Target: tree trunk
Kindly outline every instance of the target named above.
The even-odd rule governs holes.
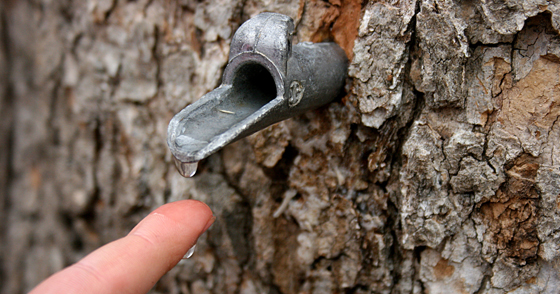
[[[141,218],[163,203],[190,198],[207,202],[218,218],[214,226],[200,238],[194,256],[173,268],[152,290],[158,293],[557,293],[560,285],[560,3],[556,0],[467,1],[413,0],[362,3],[356,0],[303,1],[211,0],[204,2],[189,0],[90,0],[86,1],[30,0],[0,2],[0,253],[2,293],[22,293],[103,244],[125,235]],[[295,42],[332,40],[342,45],[351,60],[345,96],[324,107],[277,124],[229,146],[202,162],[195,178],[185,179],[176,171],[166,144],[166,126],[173,114],[217,86],[226,63],[231,37],[242,22],[263,10],[287,14],[296,21]]]

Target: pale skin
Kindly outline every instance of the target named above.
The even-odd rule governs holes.
[[[44,281],[32,290],[30,294],[62,293],[147,293],[160,278],[177,264],[186,253],[196,242],[199,236],[211,226],[215,219],[209,207],[204,203],[193,200],[183,200],[161,206],[146,217],[126,236],[110,243],[91,253],[78,262],[56,273]]]

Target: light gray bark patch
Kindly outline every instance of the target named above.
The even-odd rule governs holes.
[[[482,46],[476,47],[472,53],[472,57],[468,61],[466,67],[467,76],[465,82],[466,91],[467,95],[465,103],[465,107],[467,118],[467,122],[476,125],[485,126],[489,118],[498,106],[495,99],[507,85],[507,79],[511,79],[512,63],[511,57],[512,53],[512,46],[506,45],[500,45],[496,47]]]
[[[415,11],[416,1],[404,1],[394,6],[386,3],[370,3],[365,9],[359,30],[359,37],[354,44],[354,57],[349,70],[349,76],[355,78],[352,90],[357,97],[359,110],[361,114],[362,123],[369,127],[379,128],[388,118],[398,115],[403,105],[407,104],[409,97],[403,93],[403,85],[405,65],[408,61],[408,44],[411,34],[408,28]]]
[[[452,191],[448,190],[450,177],[446,165],[441,136],[433,130],[428,122],[420,120],[413,124],[410,135],[404,144],[402,150],[404,158],[400,174],[400,188],[397,205],[400,212],[400,221],[403,229],[400,241],[404,248],[413,248],[417,246],[424,245],[434,248],[438,246],[446,236],[454,234],[459,229],[459,225],[472,209],[472,196],[464,193],[471,192],[466,190]]]
[[[495,195],[496,192],[499,187],[504,181],[503,175],[496,174],[488,163],[484,161],[479,161],[471,157],[467,156],[462,158],[458,174],[452,177],[450,181],[450,185],[455,193],[474,193],[474,202],[479,203],[482,199],[487,199]]]
[[[194,52],[186,49],[168,56],[162,61],[161,75],[163,86],[163,91],[166,99],[169,104],[171,109],[175,109],[179,110],[186,105],[195,101],[201,97],[193,97],[192,84],[196,69],[195,69],[197,62]]]
[[[130,26],[132,27],[127,28],[125,45],[118,47],[126,50],[115,60],[109,61],[109,67],[116,62],[121,62],[121,67],[119,75],[120,80],[114,95],[116,100],[128,100],[136,102],[145,102],[149,99],[155,96],[158,89],[158,82],[157,77],[158,65],[155,60],[153,54],[153,49],[155,45],[156,33],[155,27],[152,23],[141,21]]]
[[[415,86],[418,91],[425,93],[426,105],[432,108],[447,107],[464,107],[465,94],[462,81],[465,77],[465,64],[469,56],[468,41],[464,33],[466,26],[465,21],[455,15],[453,2],[442,2],[422,1],[420,12],[416,16],[416,26],[418,41],[419,58],[413,60],[411,77]]]

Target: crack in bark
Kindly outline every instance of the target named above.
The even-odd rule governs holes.
[[[7,221],[11,204],[9,200],[9,188],[12,181],[13,173],[12,161],[13,153],[13,121],[12,117],[13,99],[11,79],[6,79],[5,89],[0,89],[0,93],[5,94],[0,97],[1,104],[0,112],[2,115],[0,119],[2,122],[0,130],[0,145],[0,161],[3,165],[0,168],[0,173],[5,174],[0,181],[0,218],[0,235],[2,240],[7,240],[7,232],[8,228]],[[5,70],[8,74],[12,69],[12,63],[11,52],[9,44],[9,32],[4,3],[0,3],[0,54],[4,54]],[[4,260],[5,256],[1,253],[0,258],[0,285],[6,285],[5,280],[7,276]],[[6,252],[7,248],[6,242],[1,242],[0,247],[0,252]],[[0,291],[4,291],[4,287],[0,286]],[[4,127],[6,132],[4,133]]]

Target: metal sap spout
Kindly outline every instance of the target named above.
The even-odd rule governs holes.
[[[331,101],[341,93],[347,76],[347,59],[343,50],[336,43],[302,43],[292,46],[291,40],[294,33],[294,25],[292,19],[285,15],[274,13],[261,13],[243,24],[236,32],[231,43],[229,60],[223,75],[223,83],[217,88],[202,97],[176,114],[169,123],[167,142],[174,157],[181,163],[192,163],[197,162],[216,152],[226,145],[260,130],[272,124],[321,106]]]

